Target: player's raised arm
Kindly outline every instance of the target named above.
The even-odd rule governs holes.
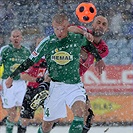
[[[95,68],[96,66],[96,71],[97,71],[99,75],[103,73],[102,72],[105,68],[105,64],[98,52],[98,51],[93,44],[89,43],[88,44],[87,46],[86,44],[86,48],[92,55],[93,53],[94,58],[95,56],[96,61]]]
[[[69,26],[68,29],[69,32],[73,32],[77,34],[81,34],[85,36],[86,37],[88,41],[93,42],[94,38],[92,34],[91,34],[86,30],[88,29],[82,26],[71,25],[73,26]]]

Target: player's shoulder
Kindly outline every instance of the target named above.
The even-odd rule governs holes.
[[[55,34],[54,34],[50,36],[49,37],[49,43],[53,43],[57,42],[58,39],[57,38]]]
[[[51,38],[52,37],[48,36],[44,38],[43,38],[41,42],[39,44],[36,49],[38,49],[42,47],[44,47],[44,43],[46,47],[46,44],[48,44]]]
[[[85,37],[81,34],[77,34],[72,32],[69,32],[69,37],[75,39],[83,39]]]
[[[21,45],[22,52],[29,54],[31,53],[30,49],[28,47]]]
[[[29,48],[25,46],[21,45],[21,48],[25,50],[29,51]]]
[[[6,45],[2,47],[1,46],[0,53],[4,53],[7,52],[11,49],[12,49],[10,45]]]
[[[42,44],[43,43],[50,41],[51,37],[52,36],[48,36],[43,39],[42,40],[40,43]]]
[[[101,40],[99,44],[100,45],[106,45],[107,46],[106,42],[102,39]]]

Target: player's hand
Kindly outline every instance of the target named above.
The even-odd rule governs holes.
[[[7,78],[5,83],[7,88],[8,88],[12,87],[13,79],[10,77]]]
[[[51,80],[50,76],[48,75],[50,74],[46,74],[45,77],[45,82],[48,82],[48,84]]]
[[[87,39],[88,41],[93,42],[94,40],[94,39],[93,35],[85,31],[84,34],[84,35]]]
[[[105,64],[103,60],[99,60],[99,61],[95,63],[95,68],[99,75],[103,74],[102,73],[105,69]]]

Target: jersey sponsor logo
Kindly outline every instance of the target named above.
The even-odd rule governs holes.
[[[14,65],[10,67],[10,71],[13,72],[17,69],[20,64],[14,64]]]
[[[51,60],[55,61],[56,63],[60,65],[64,65],[68,63],[73,60],[73,55],[71,55],[68,53],[64,51],[59,51],[58,53],[58,51],[53,55],[51,56]]]

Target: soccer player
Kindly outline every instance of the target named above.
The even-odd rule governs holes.
[[[12,133],[13,128],[17,111],[17,107],[20,108],[22,104],[23,99],[26,91],[26,85],[25,81],[20,79],[20,75],[16,76],[13,80],[13,86],[9,89],[6,87],[5,82],[8,77],[22,62],[29,57],[30,53],[30,52],[28,49],[21,45],[22,38],[22,34],[20,30],[16,29],[11,32],[10,41],[12,42],[8,45],[2,47],[0,51],[0,65],[4,64],[3,65],[4,67],[4,72],[3,72],[1,85],[2,93],[1,95],[3,108],[7,109],[8,117],[6,121],[6,133]]]
[[[21,72],[23,71],[36,62],[43,56],[45,55],[46,61],[48,65],[48,71],[52,81],[51,80],[49,91],[49,95],[47,99],[45,100],[44,105],[44,115],[43,122],[38,131],[38,133],[47,133],[51,131],[54,122],[61,118],[62,118],[66,117],[67,113],[66,112],[66,105],[68,105],[72,110],[74,115],[74,119],[70,126],[69,133],[81,133],[82,131],[84,121],[83,117],[86,99],[85,90],[83,87],[83,85],[80,80],[79,69],[79,62],[80,52],[81,46],[86,46],[87,50],[89,50],[95,56],[96,60],[96,66],[99,74],[101,74],[103,70],[105,67],[105,65],[103,61],[97,51],[95,47],[84,37],[79,34],[69,33],[68,34],[68,30],[69,22],[67,17],[65,14],[61,13],[62,14],[57,14],[53,17],[52,21],[52,25],[54,29],[54,35],[48,37],[41,41],[39,45],[27,60],[23,63],[7,78],[6,83],[6,85],[9,89],[12,84],[13,78]]]

